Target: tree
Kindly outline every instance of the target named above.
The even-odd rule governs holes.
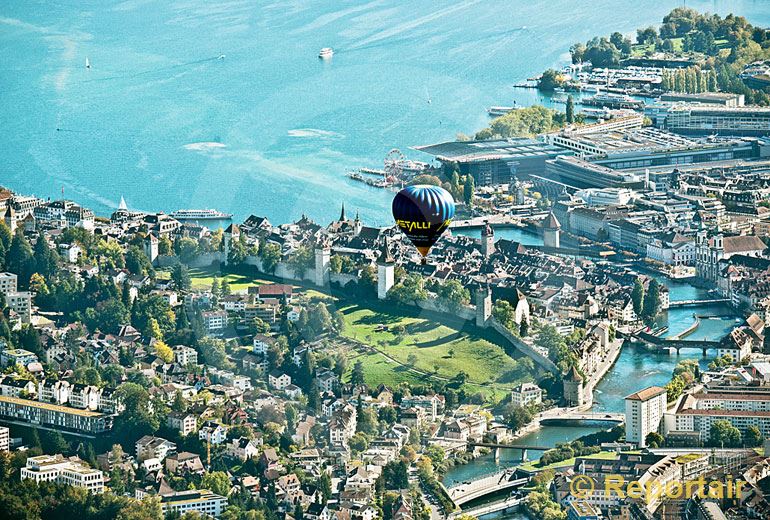
[[[228,360],[226,350],[225,343],[223,340],[209,337],[205,337],[198,342],[198,349],[203,358],[203,362],[208,365],[223,369],[228,369],[233,367],[232,363]]]
[[[654,279],[651,279],[644,297],[643,310],[643,316],[648,319],[654,318],[660,311],[661,302],[660,297],[660,285],[658,281]]]
[[[190,289],[192,284],[191,279],[188,268],[186,265],[179,263],[173,267],[171,276],[177,289],[179,290],[186,291]]]
[[[436,285],[436,291],[440,306],[449,311],[455,312],[470,302],[470,292],[459,280],[450,280],[444,283]]]
[[[761,432],[757,427],[752,425],[747,428],[745,439],[745,445],[749,447],[757,447],[762,445],[764,438]]]
[[[123,412],[119,415],[116,421],[116,431],[120,431],[128,437],[136,435],[143,435],[147,433],[154,433],[160,427],[160,421],[150,403],[150,396],[147,390],[141,385],[134,383],[123,383],[116,391],[116,396],[123,404],[125,408]]]
[[[408,489],[409,487],[408,472],[408,467],[405,461],[401,460],[395,460],[386,464],[383,468],[381,476],[383,480],[385,489],[395,490]]]
[[[302,279],[309,268],[313,267],[314,261],[314,253],[312,249],[306,246],[301,246],[288,258],[288,264],[297,278]]]
[[[519,406],[513,406],[507,413],[505,417],[507,423],[511,430],[516,431],[530,423],[533,417],[532,412],[526,408]]]
[[[563,85],[563,81],[558,71],[549,68],[543,72],[538,82],[538,89],[545,91],[553,91],[554,89]]]
[[[350,381],[352,385],[356,385],[355,386],[364,384],[365,380],[363,366],[362,362],[359,359],[354,365],[351,375]]]
[[[137,246],[129,246],[125,256],[125,263],[126,267],[132,274],[139,275],[148,275],[152,270],[152,266],[149,259],[145,254],[144,251]]]
[[[416,273],[410,273],[390,289],[387,296],[390,300],[403,305],[407,305],[417,301],[423,301],[427,299],[428,294],[425,288],[425,283],[423,277]]]
[[[174,355],[173,351],[167,344],[162,341],[156,341],[154,345],[155,352],[157,356],[167,363],[171,363],[173,361]]]
[[[201,480],[201,488],[208,489],[215,493],[223,496],[227,496],[231,488],[230,481],[226,473],[222,471],[216,471],[204,474]]]
[[[35,270],[35,261],[31,247],[20,227],[14,235],[9,249],[6,255],[6,268],[11,272],[17,274],[18,278],[18,285],[20,290],[27,289],[31,277]]]
[[[198,256],[200,252],[198,242],[190,237],[182,237],[176,239],[174,243],[174,251],[183,263],[189,264],[192,261]]]
[[[654,431],[647,434],[645,441],[648,446],[652,448],[659,448],[664,446],[665,442],[664,437],[657,432]]]
[[[569,125],[575,122],[575,113],[574,100],[572,95],[569,95],[567,99],[565,117],[566,115],[566,121]]]
[[[741,432],[727,420],[717,420],[712,423],[709,436],[709,445],[717,447],[740,447],[741,443]]]
[[[474,180],[472,175],[469,174],[465,176],[465,181],[463,189],[463,199],[465,203],[469,207],[473,205],[473,200],[474,196],[475,186]]]
[[[639,317],[641,317],[643,312],[644,298],[645,294],[643,282],[639,277],[635,281],[631,296],[634,310],[635,314]]]
[[[272,242],[266,244],[260,248],[260,257],[263,271],[267,273],[274,273],[277,266],[281,259],[281,251],[280,246]]]

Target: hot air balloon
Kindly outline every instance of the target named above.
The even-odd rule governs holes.
[[[432,185],[413,185],[403,189],[394,197],[392,205],[392,212],[397,225],[406,235],[416,247],[424,259],[428,254],[430,249],[449,226],[455,212],[455,204],[451,194],[441,187]]]

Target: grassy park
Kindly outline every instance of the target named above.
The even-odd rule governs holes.
[[[463,320],[437,316],[416,309],[396,307],[370,301],[353,304],[349,301],[338,299],[312,288],[295,285],[295,290],[305,298],[326,301],[331,313],[338,309],[344,317],[345,328],[342,334],[359,347],[345,346],[349,369],[360,359],[367,383],[373,386],[380,384],[395,386],[402,382],[413,384],[427,383],[436,379],[449,381],[462,371],[467,375],[466,386],[469,391],[490,394],[500,398],[519,382],[532,380],[538,373],[528,358],[513,359],[495,342],[489,331],[484,331]],[[193,289],[209,289],[216,275],[220,281],[227,280],[233,292],[244,292],[250,287],[274,282],[255,273],[224,273],[213,267],[190,269]]]
[[[361,353],[366,377],[376,383],[392,384],[396,382],[429,376],[450,379],[462,372],[467,373],[467,382],[486,390],[507,390],[522,380],[532,379],[535,371],[528,360],[511,358],[502,348],[481,335],[481,331],[462,322],[455,328],[440,323],[417,312],[401,309],[397,311],[381,308],[374,308],[348,304],[340,309],[346,324],[343,336],[374,348],[377,352]],[[410,371],[411,366],[423,374]]]

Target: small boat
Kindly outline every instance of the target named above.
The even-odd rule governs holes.
[[[318,55],[319,59],[328,59],[332,57],[334,53],[333,49],[328,47],[326,47],[321,49]]]
[[[85,62],[85,68],[90,69],[91,67],[90,61],[88,57],[86,57]]]
[[[224,60],[226,57],[226,55],[224,54],[220,54],[218,57],[219,60]]]

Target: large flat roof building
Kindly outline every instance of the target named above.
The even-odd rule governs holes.
[[[564,154],[573,154],[568,150],[539,140],[526,138],[514,138],[479,141],[464,141],[448,142],[415,147],[415,149],[433,156],[444,165],[457,164],[462,175],[471,174],[478,185],[508,184],[514,177],[519,177],[542,173],[545,169],[545,161]]]
[[[675,104],[668,109],[662,122],[664,128],[679,134],[698,136],[716,135],[727,136],[770,136],[770,107],[748,106],[737,107],[694,104]]]
[[[102,493],[104,489],[104,479],[103,472],[92,468],[76,457],[66,458],[59,454],[54,455],[42,455],[28,458],[25,467],[21,468],[20,475],[21,480],[33,480],[37,483],[49,481],[86,489],[92,493]]]

